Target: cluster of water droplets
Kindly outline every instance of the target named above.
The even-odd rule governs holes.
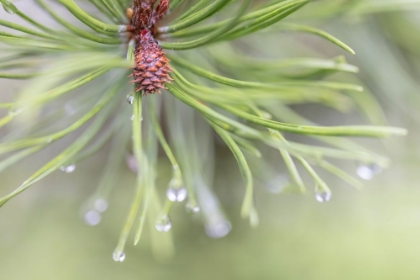
[[[76,167],[76,165],[75,164],[71,164],[69,165],[63,166],[59,169],[62,171],[67,173],[71,173],[75,171]]]
[[[362,164],[357,167],[356,171],[359,177],[365,180],[371,180],[377,175],[382,172],[382,168],[379,166],[375,164],[368,164],[370,165],[364,164]]]

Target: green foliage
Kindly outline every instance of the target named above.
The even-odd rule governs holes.
[[[228,233],[230,226],[217,199],[211,190],[212,136],[209,131],[210,126],[232,152],[247,185],[241,214],[255,226],[259,221],[253,198],[254,171],[250,162],[261,156],[264,146],[278,150],[291,176],[291,187],[305,193],[307,184],[301,177],[301,169],[305,170],[314,181],[317,198],[328,200],[332,192],[318,173],[317,168],[331,172],[358,189],[362,186],[360,182],[333,164],[329,159],[342,159],[386,168],[388,160],[344,137],[369,137],[380,138],[407,133],[404,129],[386,126],[379,108],[373,97],[358,84],[346,83],[334,78],[333,74],[352,75],[358,71],[357,67],[347,63],[343,55],[332,59],[305,57],[276,60],[256,59],[266,54],[262,36],[288,31],[310,33],[354,55],[353,50],[343,42],[327,32],[300,23],[298,12],[307,5],[314,5],[313,15],[321,11],[322,4],[330,14],[360,14],[393,8],[392,2],[382,6],[378,2],[346,1],[346,8],[330,1],[289,0],[285,1],[235,1],[229,0],[171,1],[171,9],[165,24],[157,27],[157,39],[172,61],[174,82],[167,85],[169,93],[142,98],[140,93],[132,94],[128,84],[129,69],[133,67],[133,42],[129,40],[125,10],[131,5],[130,1],[95,0],[85,1],[62,0],[56,1],[70,13],[62,16],[53,4],[44,0],[35,0],[40,8],[62,26],[45,25],[6,0],[0,0],[5,10],[26,22],[25,26],[2,19],[0,24],[14,33],[0,31],[1,52],[0,63],[0,78],[28,80],[28,85],[14,101],[0,104],[0,108],[6,108],[8,112],[0,119],[0,126],[12,126],[24,113],[36,112],[71,93],[89,91],[96,102],[85,102],[87,97],[76,93],[72,98],[85,113],[64,128],[37,136],[32,130],[16,138],[8,139],[0,144],[0,154],[6,156],[0,163],[1,171],[78,130],[80,136],[63,151],[36,172],[14,191],[0,199],[2,205],[44,177],[63,166],[76,163],[97,152],[112,138],[109,160],[104,169],[104,178],[85,207],[91,207],[96,199],[107,199],[115,183],[116,173],[124,155],[124,147],[132,140],[132,148],[137,168],[137,181],[132,204],[114,255],[116,260],[122,260],[124,247],[137,216],[139,217],[135,243],[140,239],[145,223],[165,223],[170,226],[169,213],[174,202],[167,198],[162,208],[156,188],[158,145],[162,147],[173,168],[173,176],[167,191],[177,194],[186,188],[188,192],[188,208],[195,213],[199,209],[208,234],[213,237],[220,237]],[[338,126],[320,126],[306,119],[291,109],[291,105],[317,103],[344,111],[356,103],[363,115],[374,121],[374,125]],[[284,133],[300,134],[327,143],[328,147],[289,141]],[[133,102],[132,128],[127,126],[127,105],[120,104],[126,93]],[[252,51],[243,51],[238,40],[252,46]],[[165,235],[164,241],[156,244],[172,244],[171,236]],[[207,123],[195,124],[197,115],[205,119]],[[160,119],[160,109],[164,110],[166,123]],[[87,8],[96,7],[96,14],[87,13]],[[179,101],[191,107],[194,112],[180,105]]]

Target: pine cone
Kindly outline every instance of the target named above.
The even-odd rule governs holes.
[[[135,65],[132,76],[134,77],[134,81],[137,85],[136,91],[143,91],[143,95],[152,94],[156,92],[160,93],[160,89],[166,89],[164,84],[169,82],[173,79],[168,75],[172,70],[169,64],[169,60],[156,41],[149,30],[143,30],[137,37],[135,51]]]

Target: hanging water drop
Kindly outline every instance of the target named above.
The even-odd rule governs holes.
[[[91,211],[86,212],[84,216],[84,220],[86,224],[90,226],[94,226],[98,225],[101,221],[101,217],[100,213],[94,210],[89,210]]]
[[[318,191],[315,193],[315,197],[318,202],[322,203],[330,201],[331,197],[332,197],[332,193],[331,192],[323,191]]]
[[[12,5],[12,3],[10,1],[6,0],[5,0],[3,6],[4,11],[8,13],[9,14],[14,14],[14,11],[6,5]]]
[[[155,226],[158,231],[163,232],[167,232],[171,229],[172,225],[172,223],[169,217],[169,216],[166,215],[161,218],[161,219],[156,222]]]
[[[100,212],[105,212],[108,208],[108,203],[105,199],[101,198],[100,198],[96,200],[95,199],[94,205],[95,209]]]
[[[187,196],[188,193],[186,188],[182,187],[181,188],[177,188],[170,187],[167,191],[167,197],[170,201],[175,202],[181,202],[185,200]]]
[[[259,225],[259,219],[258,212],[253,208],[252,210],[251,208],[249,219],[250,217],[250,223],[251,227],[255,228],[256,227]]]
[[[189,213],[194,214],[199,212],[200,211],[200,207],[196,204],[194,202],[194,204],[190,202],[189,201],[186,205],[186,211]]]
[[[113,253],[113,258],[115,262],[122,262],[124,261],[126,256],[124,252],[122,251],[117,251]]]
[[[127,99],[126,97],[127,102],[131,105],[134,103],[134,96],[131,94],[127,95]]]
[[[273,118],[271,114],[267,112],[263,111],[265,112],[262,112],[262,117],[266,119],[272,119]]]
[[[128,167],[132,172],[136,173],[138,172],[138,168],[137,159],[131,154],[127,154],[126,157],[126,163]]]
[[[225,236],[230,232],[232,227],[230,222],[227,221],[227,220],[223,220],[216,223],[211,223],[206,225],[205,227],[205,231],[208,236],[212,238],[221,238]]]
[[[365,180],[372,180],[374,176],[379,174],[382,170],[380,166],[374,164],[370,165],[367,165],[363,164],[358,166],[356,171],[359,177]]]
[[[67,173],[71,173],[75,171],[76,167],[76,165],[74,164],[70,164],[72,165],[63,166],[59,169],[62,169],[60,170]]]
[[[64,108],[66,113],[69,115],[74,115],[77,111],[77,110],[72,104],[68,103],[66,104],[65,104]]]
[[[265,185],[265,186],[269,192],[274,193],[280,193],[284,191],[289,185],[289,180],[287,175],[281,174],[269,180]]]

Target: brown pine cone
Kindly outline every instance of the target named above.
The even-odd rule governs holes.
[[[160,89],[166,89],[164,84],[169,82],[173,79],[168,75],[172,70],[169,64],[169,60],[156,41],[149,30],[144,30],[139,34],[137,36],[135,50],[135,65],[132,76],[134,77],[133,82],[137,84],[136,91],[143,91],[143,95],[152,94],[156,92],[160,93]]]

